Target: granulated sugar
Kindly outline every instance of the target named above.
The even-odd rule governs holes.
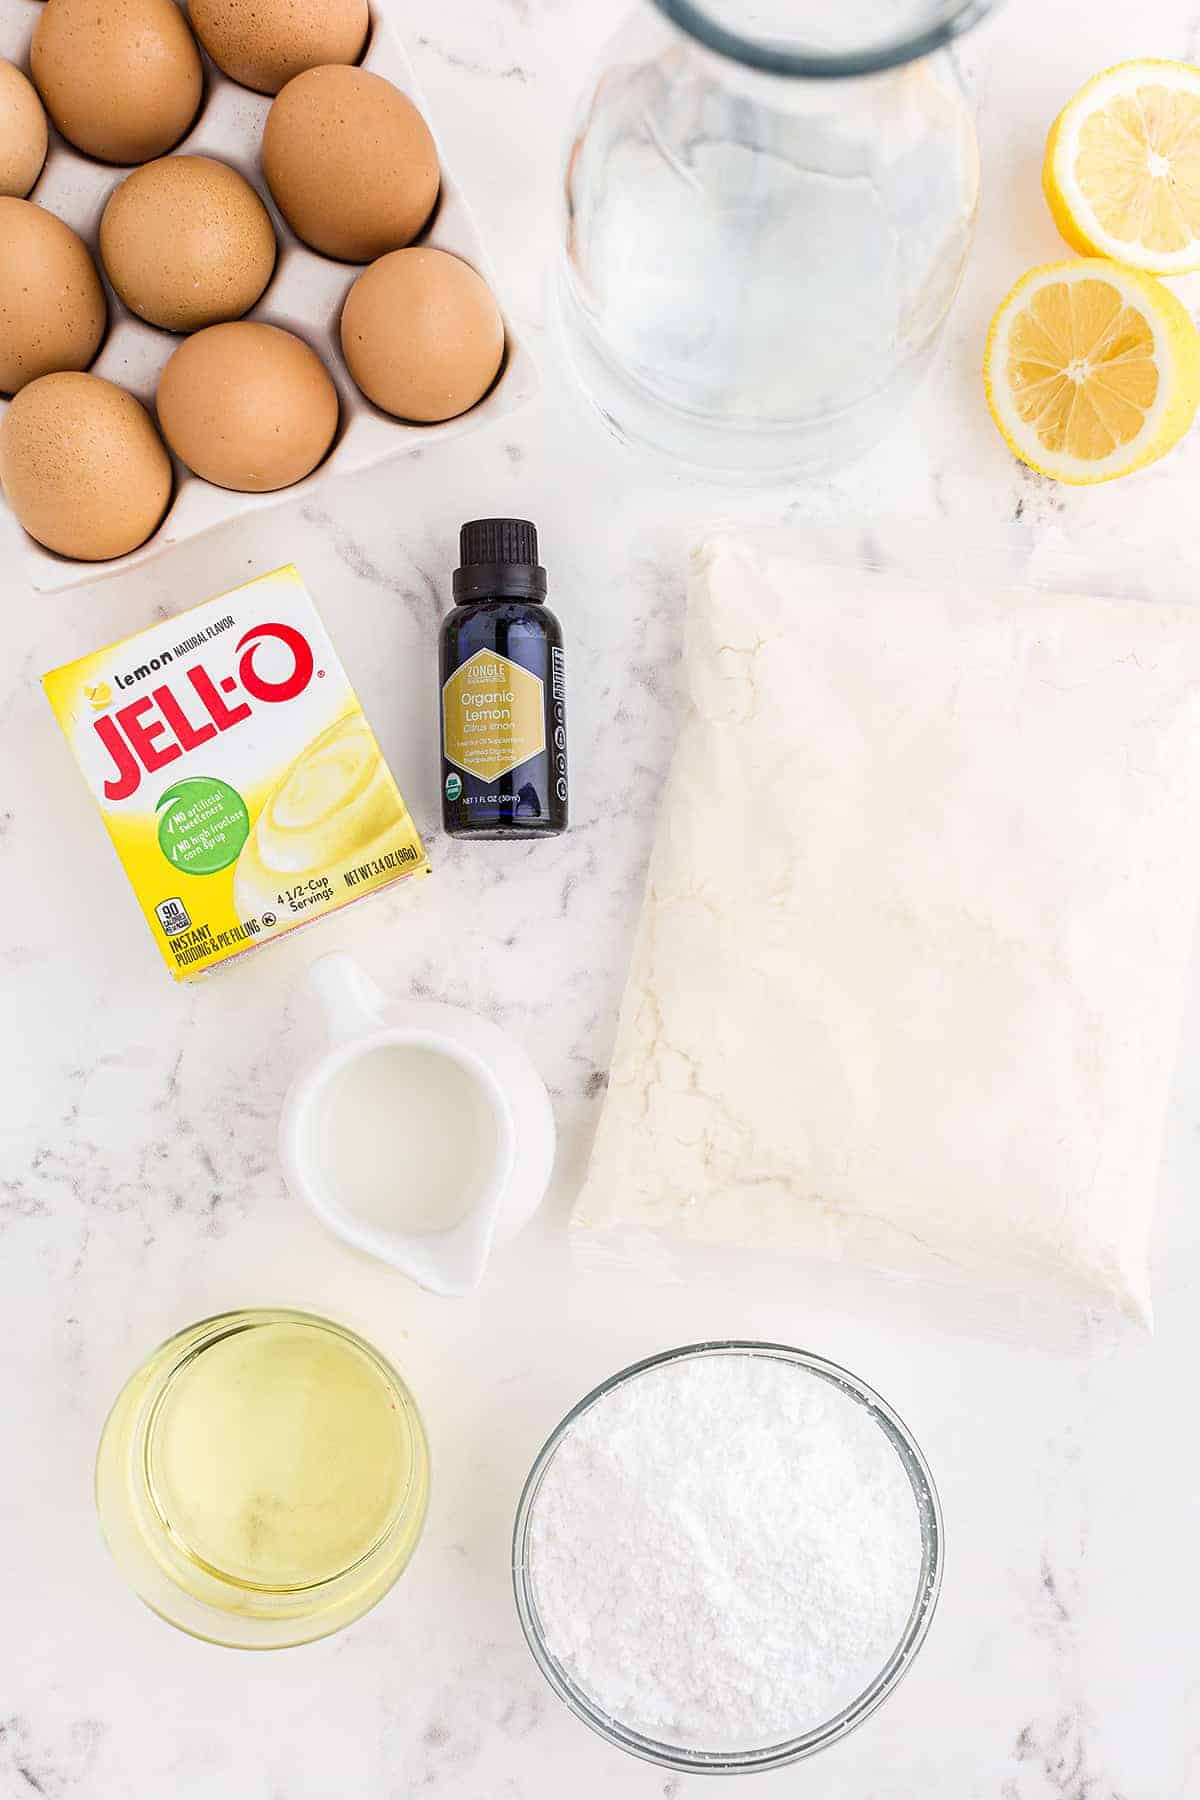
[[[548,1650],[593,1703],[629,1727],[676,1746],[714,1751],[758,1748],[799,1735],[829,1719],[870,1685],[895,1648],[909,1619],[921,1573],[922,1549],[917,1501],[901,1459],[867,1408],[803,1366],[760,1355],[721,1353],[665,1363],[634,1378],[592,1406],[567,1433],[550,1461],[531,1520],[528,1563]]]

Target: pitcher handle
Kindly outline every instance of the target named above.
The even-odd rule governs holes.
[[[344,952],[331,952],[316,960],[310,967],[309,978],[323,1011],[328,1032],[332,1043],[340,1043],[379,1029],[384,1022],[383,1015],[387,1002],[384,993],[351,956]]]

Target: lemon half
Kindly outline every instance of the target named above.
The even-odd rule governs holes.
[[[1085,255],[1100,255],[1152,273],[1176,274],[1200,268],[1200,70],[1188,64],[1142,58],[1119,65],[1096,76],[1068,103],[1050,130],[1043,167],[1043,187],[1058,229],[1071,247]]]
[[[1030,466],[1063,482],[1081,484],[1105,481],[1146,466],[1168,452],[1189,428],[1200,400],[1200,334],[1179,299],[1151,276],[1098,258],[1046,265],[1027,272],[1001,304],[992,322],[985,353],[984,376],[989,409],[1012,452]]]

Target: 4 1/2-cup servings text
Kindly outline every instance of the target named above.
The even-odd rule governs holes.
[[[178,979],[198,974],[254,945],[429,866],[422,842],[328,634],[295,567],[288,566],[46,675],[44,685],[167,965]]]

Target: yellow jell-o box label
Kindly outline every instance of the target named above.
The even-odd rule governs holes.
[[[327,912],[429,866],[419,834],[298,571],[288,566],[45,675],[42,683],[102,815],[164,960],[177,978],[187,978]]]

